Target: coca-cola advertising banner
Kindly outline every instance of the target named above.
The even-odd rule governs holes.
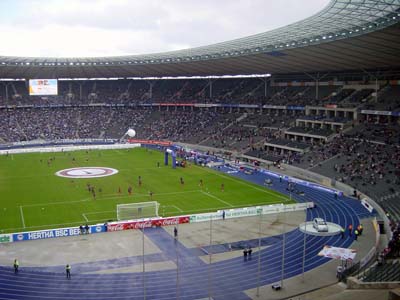
[[[190,216],[178,216],[180,217],[159,218],[155,219],[141,220],[137,220],[125,222],[108,223],[107,228],[108,232],[125,230],[146,228],[155,227],[174,225],[188,223],[190,222]]]

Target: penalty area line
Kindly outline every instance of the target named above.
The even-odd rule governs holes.
[[[46,206],[55,205],[72,204],[85,202],[96,201],[104,201],[122,199],[126,199],[131,198],[130,196],[123,194],[108,194],[109,196],[106,195],[102,197],[100,197],[95,200],[94,201],[92,197],[83,198],[82,200],[62,201],[59,202],[55,201],[56,202],[39,203],[23,205],[22,207],[27,208],[27,207]],[[155,196],[173,195],[177,194],[181,194],[198,192],[200,190],[190,190],[186,191],[174,192],[159,193],[155,193]],[[134,191],[133,196],[136,197],[148,197],[148,194],[136,193]]]
[[[26,228],[25,223],[24,217],[23,210],[22,206],[20,206],[21,221],[22,221],[23,228]]]
[[[226,179],[248,186],[254,189],[273,196],[281,199],[285,202],[289,201],[289,199],[271,192],[267,190],[260,188],[259,188],[248,183],[243,179],[232,176],[225,175],[225,173],[221,173],[218,171],[212,169],[214,172],[211,171],[206,168],[204,168],[205,171]]]
[[[172,205],[172,207],[175,207],[178,211],[182,212],[184,211],[177,206],[176,205]]]
[[[215,199],[221,202],[222,203],[227,205],[231,207],[235,207],[233,205],[223,200],[216,196],[209,193],[203,192],[205,191],[201,191],[201,193],[207,196]]]
[[[86,213],[82,213],[82,215],[86,222],[88,222],[89,221],[85,214]]]
[[[160,205],[159,213],[161,209],[163,211],[163,215],[165,213],[165,209],[168,208],[176,208],[174,209],[180,212],[180,213],[185,212],[182,209],[175,205]]]

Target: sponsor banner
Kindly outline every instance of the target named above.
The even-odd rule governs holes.
[[[284,211],[285,205],[281,204],[277,204],[279,205],[273,205],[263,206],[262,209],[262,214],[272,214],[282,212]]]
[[[246,208],[241,208],[225,211],[225,217],[228,218],[236,218],[240,217],[253,216],[261,214],[263,210],[262,207],[248,207]],[[222,217],[222,214],[219,215]],[[218,211],[221,212],[223,211]]]
[[[140,144],[104,144],[100,145],[92,144],[93,145],[71,146],[62,146],[58,145],[53,147],[34,147],[34,145],[30,145],[33,147],[20,148],[8,149],[4,150],[0,150],[0,155],[14,154],[23,153],[39,153],[60,152],[64,152],[84,150],[89,150],[96,149],[100,150],[113,149],[128,149],[133,148],[140,147]]]
[[[334,108],[332,109],[337,108],[337,104],[325,104],[324,107],[327,108]]]
[[[239,104],[238,106],[242,108],[259,108],[260,106],[261,105],[253,104]]]
[[[287,106],[287,108],[286,106],[287,110],[305,110],[305,107],[303,106]]]
[[[16,233],[11,236],[14,242],[20,241],[33,240],[52,238],[60,237],[75,236],[80,235],[80,231],[79,227],[73,227],[69,228],[65,228],[45,230],[28,232]],[[97,225],[93,225],[89,226],[89,232],[93,234],[96,233],[105,232],[106,230],[105,226],[101,224]]]
[[[299,203],[286,205],[282,204],[278,204],[263,206],[252,207],[240,208],[234,209],[220,210],[216,212],[191,215],[190,218],[190,223],[205,222],[212,220],[219,220],[223,218],[223,214],[225,213],[225,219],[245,217],[253,216],[278,213],[303,210],[314,207],[314,202],[308,202],[306,203]]]
[[[90,229],[90,233],[93,234],[97,233],[106,232],[107,230],[107,229],[106,225],[102,224],[97,224],[99,225],[93,225],[89,226]]]
[[[259,172],[263,174],[264,174],[277,178],[278,178],[282,175],[269,171],[264,169],[260,169]]]
[[[264,206],[262,206],[262,214],[269,214],[287,212],[304,210],[308,208],[313,208],[315,203],[311,202],[307,202],[305,203],[298,203],[285,205],[283,204],[279,204]]]
[[[218,105],[214,104],[198,103],[194,104],[195,107],[208,108],[215,107]]]
[[[219,107],[230,108],[259,108],[262,106],[255,104],[233,104],[225,103],[223,104],[214,104],[213,106]]]
[[[239,106],[239,104],[218,104],[219,107],[232,108],[238,108]]]
[[[223,211],[218,212],[208,213],[207,213],[191,215],[190,218],[190,223],[193,223],[210,221],[211,219],[214,220],[222,219],[222,215]],[[227,218],[231,217],[229,211],[231,210],[227,210],[225,211],[226,215],[226,219]],[[229,214],[229,217],[228,216]]]
[[[147,140],[133,139],[128,139],[128,142],[131,143],[135,143],[146,144],[155,145],[168,146],[172,145],[172,142],[166,141]]]
[[[277,86],[281,87],[294,86],[292,87],[299,86],[315,86],[316,84],[316,82],[315,81],[309,82],[300,82],[294,81],[292,82],[283,82],[271,83],[271,86]],[[318,86],[331,86],[344,85],[344,82],[338,81],[329,81],[327,82],[318,82]]]
[[[154,105],[159,106],[194,106],[194,103],[154,103]]]
[[[361,200],[362,205],[371,213],[372,213],[373,209],[373,207],[368,203],[366,198],[365,198]]]
[[[180,216],[176,217],[160,218],[151,219],[137,220],[108,223],[107,226],[107,230],[108,232],[125,230],[146,228],[157,227],[189,223],[191,217],[187,216]]]
[[[271,109],[286,109],[286,106],[269,105],[263,105],[262,108]]]
[[[289,182],[293,182],[301,185],[306,186],[326,192],[331,193],[337,193],[338,196],[342,196],[343,194],[343,192],[338,190],[326,187],[323,186],[315,183],[313,183],[299,179],[292,177],[286,176],[282,177]]]
[[[56,229],[37,231],[18,233],[13,234],[13,239],[15,242],[19,241],[32,240],[43,239],[59,237],[71,236],[75,236],[80,234],[80,232],[79,227],[75,227],[73,228],[66,228]]]
[[[361,110],[361,113],[364,114],[382,115],[391,115],[394,114],[390,111],[384,111],[368,110]]]
[[[300,185],[307,186],[323,191],[331,193],[336,193],[340,196],[342,196],[344,192],[334,189],[330,188],[314,183],[309,182],[307,181],[292,177],[286,175],[284,176],[281,174],[276,173],[265,169],[259,169],[258,172],[275,178],[281,178],[289,182],[293,182]]]
[[[11,234],[0,234],[0,244],[2,243],[6,243],[13,242],[13,235]]]

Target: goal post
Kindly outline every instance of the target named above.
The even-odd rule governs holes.
[[[123,204],[117,204],[117,217],[118,221],[144,218],[153,217],[158,217],[159,203],[156,201],[151,201],[147,202],[143,202]]]

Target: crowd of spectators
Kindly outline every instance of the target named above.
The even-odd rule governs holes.
[[[391,220],[390,226],[392,234],[392,237],[383,251],[379,254],[378,259],[378,264],[383,264],[386,259],[391,258],[396,258],[400,257],[400,221],[397,221]]]
[[[268,129],[253,127],[247,127],[236,123],[235,121],[233,125],[228,128],[219,132],[214,133],[209,140],[204,142],[204,144],[208,144],[210,146],[220,148],[225,148],[238,151],[247,148],[256,143],[260,142],[261,140],[265,140],[266,132],[268,132]]]
[[[259,103],[283,105],[291,104],[296,105],[309,104],[315,94],[315,87],[271,87],[268,93],[269,97],[263,99],[265,83],[257,78],[238,78],[240,79],[196,80],[156,80],[152,81],[136,80],[59,82],[60,95],[49,97],[28,97],[26,82],[12,82],[7,85],[11,99],[5,100],[4,90],[0,88],[0,105],[42,104],[46,107],[4,109],[0,109],[0,138],[2,142],[7,142],[42,139],[82,138],[119,138],[129,127],[138,128],[138,138],[164,139],[238,150],[252,150],[256,156],[274,156],[285,162],[309,168],[323,168],[323,163],[333,157],[335,179],[346,182],[352,181],[360,185],[375,185],[381,181],[395,182],[390,175],[398,168],[400,132],[398,125],[372,125],[367,123],[357,126],[346,135],[340,134],[327,143],[309,141],[311,151],[303,155],[295,152],[277,150],[265,152],[262,146],[264,141],[284,138],[283,132],[288,129],[300,133],[329,136],[335,133],[327,129],[293,127],[296,118],[320,118],[320,116],[306,116],[300,111],[296,112],[276,109],[267,109],[260,114],[258,110],[248,114],[235,108],[215,109],[166,108],[120,107],[92,106],[50,107],[51,104],[80,104],[95,103],[132,104],[133,99],[140,101],[153,101],[179,103],[208,101],[226,103],[234,102],[245,103]],[[345,99],[357,102],[371,94],[372,90],[362,90],[342,89],[332,92],[336,87],[320,86],[320,95],[322,103],[337,103]],[[393,91],[398,91],[397,87],[384,87],[386,99],[393,99]],[[213,97],[212,101],[209,94],[211,83]],[[278,136],[271,129],[275,129],[282,134]],[[370,140],[378,141],[386,145],[376,144]],[[82,93],[84,99],[79,98]]]
[[[367,103],[364,107],[364,109],[372,110],[387,111],[400,111],[400,104],[398,100],[399,98],[400,90],[400,86],[396,85],[386,85],[378,92],[377,99],[374,97],[373,101]]]
[[[400,126],[393,124],[377,124],[365,122],[349,131],[348,135],[358,139],[378,141],[386,144],[391,145],[400,144]]]
[[[14,142],[36,140],[47,140],[89,138],[121,138],[128,128],[135,128],[137,132],[137,137],[140,138],[198,143],[202,140],[221,130],[235,119],[236,114],[232,114],[227,118],[224,113],[208,110],[185,110],[159,111],[155,109],[144,109],[121,107],[88,106],[84,107],[23,108],[5,109],[0,110],[0,142]]]
[[[355,152],[346,154],[346,163],[340,164],[336,163],[333,168],[338,175],[338,179],[344,182],[359,181],[363,185],[369,185],[373,186],[378,184],[381,181],[390,182],[389,174],[399,172],[400,164],[400,150],[395,147],[364,141],[355,142]],[[393,183],[400,184],[400,182],[397,177]]]
[[[243,124],[254,126],[260,128],[269,128],[284,129],[289,127],[293,125],[296,118],[303,115],[303,112],[295,113],[286,113],[286,111],[282,112],[276,111],[277,112],[268,111],[262,114],[254,114],[248,115],[246,119],[243,122]]]
[[[338,86],[318,86],[318,97],[314,87],[290,86],[265,86],[265,81],[258,78],[234,78],[232,79],[185,79],[163,80],[129,80],[125,79],[113,80],[92,80],[58,81],[59,96],[29,96],[27,82],[21,81],[0,83],[0,105],[21,105],[38,104],[42,105],[61,104],[84,104],[95,103],[128,104],[152,102],[171,103],[218,103],[233,104],[237,103],[246,104],[262,104],[283,106],[288,105],[300,106],[311,105],[338,104],[355,90],[342,89]],[[363,97],[372,91],[362,90],[354,94]],[[353,101],[358,101],[360,97],[356,96]]]
[[[95,108],[88,107],[84,108],[33,108],[0,110],[0,138],[5,142],[27,141],[40,139],[49,140],[69,138],[99,138],[102,131],[104,131],[108,123],[110,115],[106,108]]]

